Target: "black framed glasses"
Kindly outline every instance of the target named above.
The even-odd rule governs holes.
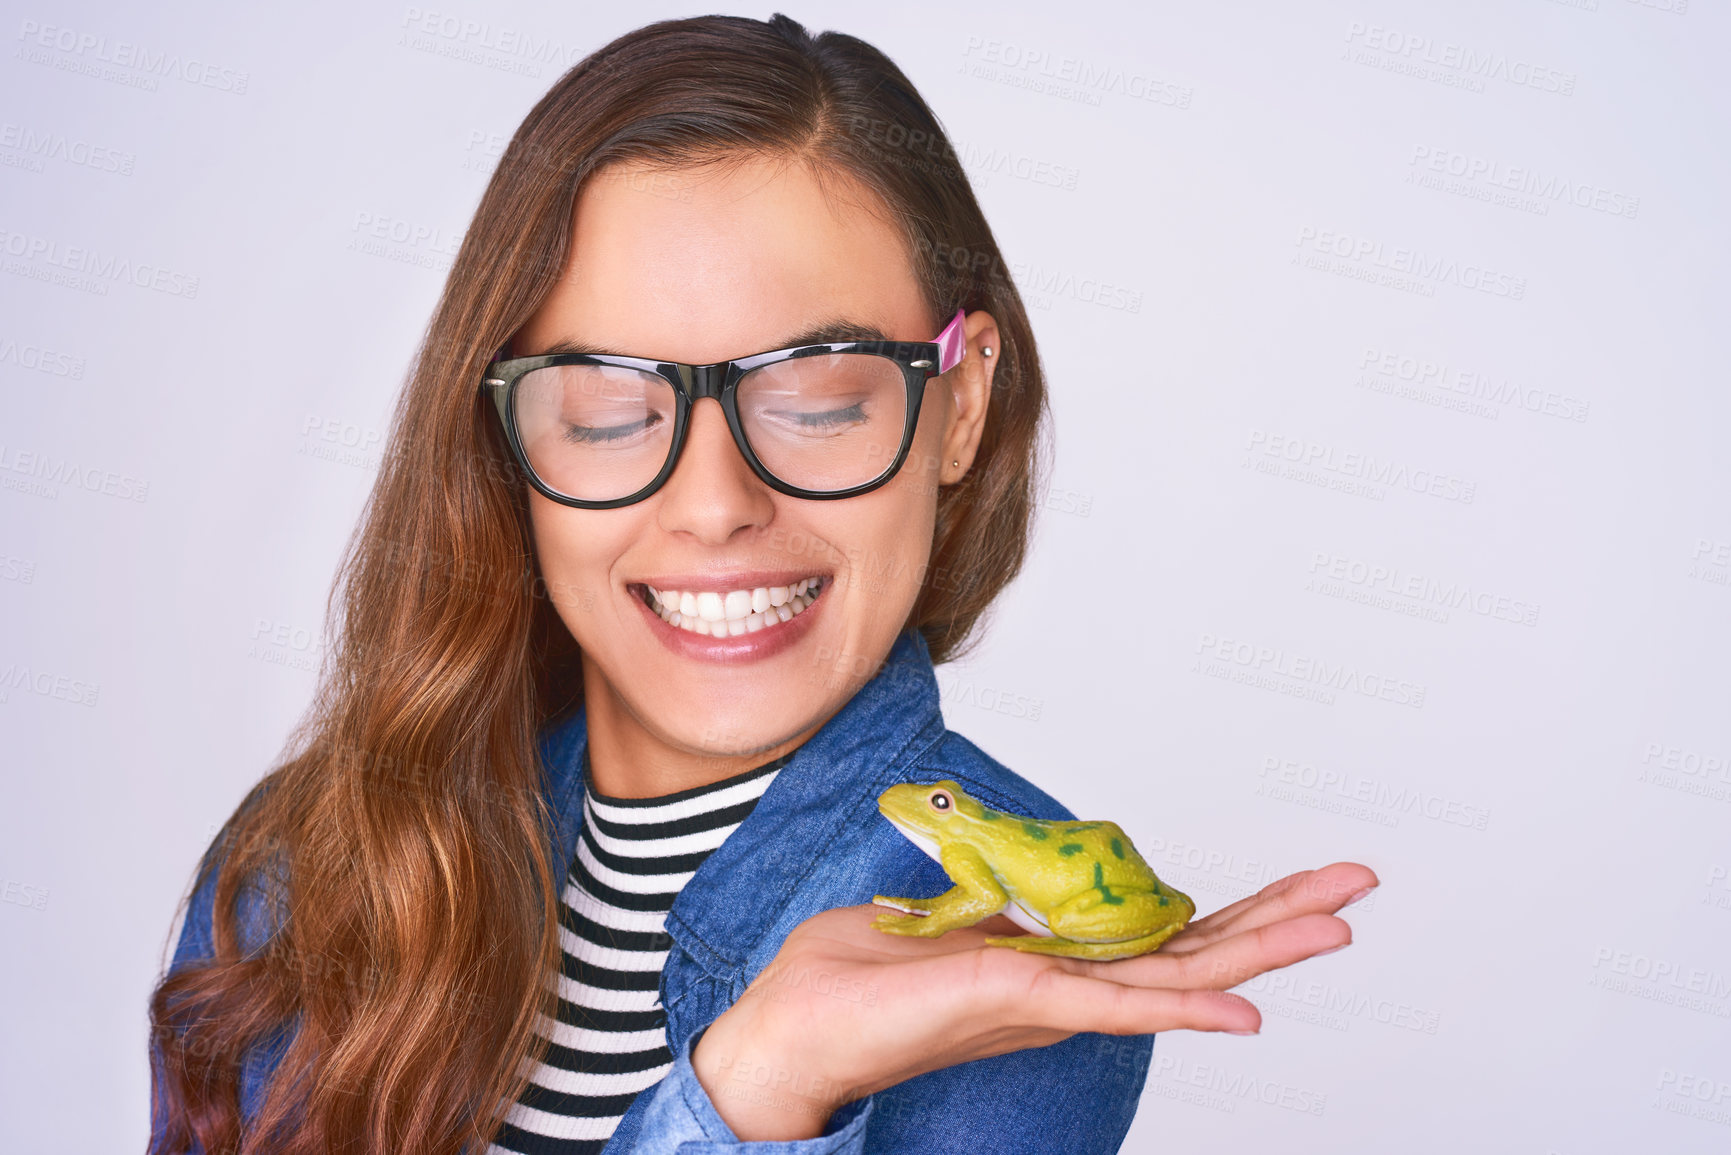
[[[579,508],[617,508],[648,498],[670,477],[687,437],[693,403],[708,396],[719,401],[735,443],[756,475],[774,490],[796,497],[821,500],[851,497],[876,489],[894,477],[909,453],[927,381],[960,363],[965,349],[964,310],[960,310],[932,342],[858,340],[799,346],[702,366],[613,354],[557,353],[493,361],[480,386],[492,399],[512,451],[534,488],[552,501]]]

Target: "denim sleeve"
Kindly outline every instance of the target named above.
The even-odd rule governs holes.
[[[214,900],[218,871],[204,868],[217,849],[214,843],[201,866],[168,970],[170,974],[214,957]],[[293,1036],[292,1027],[284,1027],[249,1049],[242,1058],[240,1077],[240,1102],[243,1125],[254,1117],[262,1100],[265,1086]],[[259,887],[244,887],[239,897],[240,942],[243,950],[256,950],[268,938],[271,927],[269,908]],[[173,1028],[166,1025],[154,1027],[148,1042],[153,1104],[161,1093],[161,1065],[163,1060],[160,1033]],[[163,1134],[159,1112],[153,1110],[149,1153],[163,1152]],[[203,1155],[200,1145],[195,1142],[184,1155]]]
[[[1109,1155],[1119,1151],[1139,1105],[1156,1037],[1150,1034],[1122,1036],[1083,1032],[1051,1045],[1011,1052],[931,1071],[877,1093],[864,1155],[961,1155],[977,1151],[986,1143],[1004,1153],[1063,1151],[1067,1155]]]
[[[788,1141],[740,1141],[720,1116],[692,1067],[691,1052],[704,1031],[699,1030],[686,1040],[668,1074],[646,1093],[651,1096],[629,1151],[634,1155],[846,1155],[858,1155],[865,1150],[865,1128],[873,1108],[873,1096],[847,1103],[832,1115],[824,1135],[812,1139]],[[614,1155],[614,1146],[608,1145],[608,1155]]]

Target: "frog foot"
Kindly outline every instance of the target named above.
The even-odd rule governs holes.
[[[927,900],[874,895],[872,900],[874,904],[891,908],[875,917],[872,925],[883,932],[930,937],[935,934]]]
[[[989,937],[984,941],[989,945],[1004,946],[1027,952],[1104,961],[1133,957],[1151,952],[1183,928],[1182,924],[1174,924],[1142,937],[1110,942],[1084,942],[1055,937],[1031,935]]]

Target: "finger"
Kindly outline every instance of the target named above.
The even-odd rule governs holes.
[[[1169,955],[1164,950],[1138,958],[1097,965],[1115,967],[1124,980],[1163,988],[1227,990],[1256,976],[1350,944],[1352,940],[1352,926],[1334,915],[1317,912],[1301,915],[1230,934],[1201,949]]]
[[[1365,891],[1378,885],[1377,875],[1360,864],[1342,861],[1313,871],[1302,871],[1271,883],[1256,894],[1193,922],[1165,945],[1163,953],[1180,954],[1200,949],[1224,936],[1294,916],[1311,913],[1333,914]]]
[[[1307,897],[1327,902],[1338,899],[1337,910],[1361,890],[1379,885],[1379,881],[1374,873],[1359,863],[1339,862],[1314,870],[1300,871],[1269,884],[1256,893],[1193,922],[1192,927],[1213,928],[1269,901],[1282,899],[1298,891]]]
[[[1034,985],[1034,997],[1022,1004],[1035,1026],[1070,1032],[1091,1031],[1118,1035],[1152,1033],[1175,1029],[1254,1032],[1260,1028],[1261,1014],[1247,999],[1209,988],[1177,989],[1126,984],[1052,967]]]

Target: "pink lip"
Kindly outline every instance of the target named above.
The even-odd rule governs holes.
[[[635,579],[630,585],[649,585],[658,590],[701,591],[725,592],[730,590],[763,587],[790,586],[805,578],[827,576],[822,570],[747,570],[663,575]]]
[[[670,625],[659,617],[644,600],[628,587],[628,595],[638,607],[655,637],[672,652],[682,657],[726,664],[750,662],[770,657],[796,644],[811,627],[810,620],[829,599],[830,590],[826,588],[810,606],[788,621],[753,632],[722,638],[698,634]],[[726,580],[740,584],[716,587],[697,584],[706,579],[667,578],[665,588],[656,580],[646,582],[654,587],[686,590],[706,588],[734,589],[770,585],[792,584],[805,574],[786,579],[785,573],[765,578],[762,573],[727,576]]]

